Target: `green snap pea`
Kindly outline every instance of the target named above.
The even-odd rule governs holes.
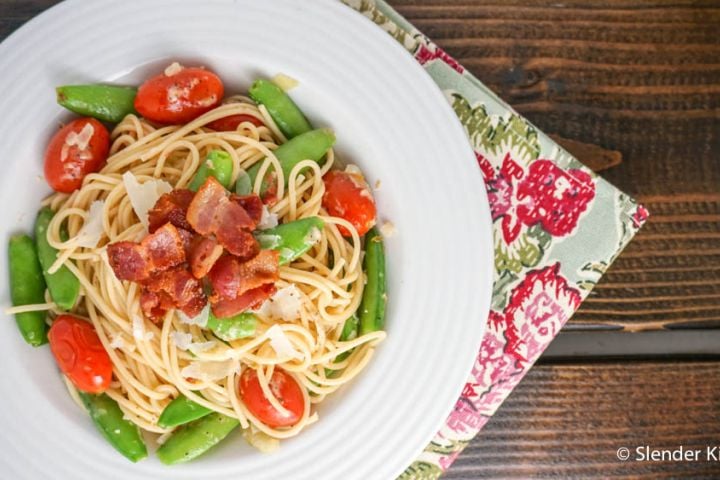
[[[55,213],[50,208],[46,207],[40,210],[37,216],[35,224],[35,238],[39,260],[42,268],[42,272],[50,295],[57,306],[62,310],[67,311],[71,309],[75,304],[79,295],[80,287],[80,282],[68,268],[63,265],[54,274],[49,274],[48,270],[56,260],[58,251],[50,245],[47,239],[47,232],[49,224]]]
[[[306,117],[289,96],[279,87],[268,80],[260,79],[255,81],[249,90],[249,95],[256,103],[264,105],[282,133],[289,139],[313,129]]]
[[[318,217],[308,217],[302,219],[280,225],[271,229],[264,230],[257,233],[256,237],[262,249],[278,250],[280,254],[279,264],[284,265],[293,261],[305,253],[316,243],[318,235],[318,231],[324,227],[324,221]]]
[[[147,449],[137,426],[130,421],[123,418],[123,412],[115,401],[106,394],[95,395],[79,392],[80,397],[96,426],[112,446],[124,456],[134,463],[147,457]]]
[[[162,463],[169,465],[190,461],[205,453],[222,440],[239,425],[238,420],[214,412],[206,416],[179,428],[157,451],[157,455]]]
[[[357,338],[359,318],[354,314],[346,320],[341,333],[339,337],[339,341],[349,341]],[[342,362],[351,354],[352,350],[351,351],[343,352],[335,358],[335,362]],[[325,368],[326,377],[333,378],[339,374],[340,370],[334,370]]]
[[[17,235],[10,238],[8,247],[10,282],[10,293],[13,306],[19,306],[33,304],[45,303],[45,297],[44,293],[46,287],[34,242],[28,235]],[[15,314],[16,322],[21,334],[27,343],[36,347],[47,343],[47,336],[46,311],[34,311]]]
[[[226,189],[230,189],[232,174],[233,164],[231,156],[227,152],[220,150],[213,150],[208,153],[206,161],[201,163],[194,177],[191,181],[188,187],[191,191],[197,191],[205,182],[209,176],[216,178]]]
[[[287,186],[290,174],[294,167],[300,162],[304,160],[311,160],[316,162],[320,162],[327,152],[334,144],[336,140],[334,133],[331,129],[319,129],[310,131],[291,139],[277,148],[274,152],[281,166],[285,181],[285,186]],[[262,161],[253,165],[247,172],[251,179],[252,185],[254,184],[262,164]],[[265,192],[267,188],[267,180],[264,178],[261,189],[261,194]]]
[[[360,335],[384,329],[385,306],[387,298],[386,293],[385,270],[385,257],[382,237],[375,226],[365,235],[365,249],[364,268],[367,278],[359,311],[359,331]]]
[[[257,319],[254,314],[247,312],[241,313],[232,317],[220,319],[210,312],[207,324],[207,328],[211,330],[216,336],[225,341],[230,341],[250,336],[255,333],[257,325]]]
[[[158,420],[158,426],[165,428],[170,428],[185,424],[203,417],[211,413],[211,410],[189,399],[183,395],[180,395],[167,405],[161,414]]]
[[[73,85],[61,86],[56,88],[57,103],[71,111],[86,116],[90,116],[106,122],[119,123],[127,114],[134,113],[134,101],[137,92],[137,88],[107,85],[92,84],[88,85]]]

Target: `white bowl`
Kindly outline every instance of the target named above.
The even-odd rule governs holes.
[[[393,479],[419,454],[449,413],[468,375],[485,329],[491,291],[493,259],[489,210],[482,178],[462,128],[437,86],[404,49],[364,17],[336,1],[252,0],[181,1],[175,0],[104,2],[68,0],[32,20],[0,45],[0,131],[2,136],[4,173],[0,178],[0,221],[3,244],[14,231],[30,231],[40,201],[50,190],[41,178],[44,147],[60,121],[71,117],[54,102],[54,87],[61,84],[112,81],[136,83],[176,59],[213,68],[226,82],[227,92],[244,92],[254,78],[283,72],[301,81],[293,96],[316,126],[330,126],[337,132],[339,154],[362,167],[372,185],[382,181],[376,192],[380,217],[394,222],[398,235],[387,239],[389,298],[387,322],[388,339],[380,347],[365,372],[318,408],[321,420],[268,456],[252,450],[237,434],[194,463],[166,468],[153,457],[132,465],[104,441],[87,416],[67,395],[47,346],[36,350],[23,343],[11,317],[0,321],[3,379],[0,400],[0,462],[4,479],[95,479],[100,478],[167,479]],[[3,288],[0,304],[10,305],[8,290]],[[1,255],[0,270],[7,273],[7,255]]]

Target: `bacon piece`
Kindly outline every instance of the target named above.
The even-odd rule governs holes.
[[[161,319],[165,312],[171,308],[181,309],[187,316],[192,317],[197,316],[208,301],[203,291],[201,282],[193,277],[187,269],[180,267],[175,267],[155,275],[144,283],[144,288],[141,298],[141,307],[145,315],[154,321]]]
[[[224,299],[219,301],[212,305],[213,314],[218,318],[226,318],[231,317],[245,311],[259,307],[265,300],[269,298],[275,293],[276,289],[275,284],[269,283],[248,291],[232,299]]]
[[[264,250],[249,261],[241,262],[238,258],[228,255],[223,256],[217,261],[207,277],[213,289],[213,293],[210,298],[214,314],[219,318],[226,318],[259,306],[276,291],[275,283],[279,277],[278,253],[274,251]]]
[[[231,194],[230,199],[232,201],[239,204],[248,214],[254,223],[252,229],[256,228],[257,224],[261,221],[263,209],[263,203],[259,196],[253,194],[241,196],[239,195]]]
[[[161,226],[169,222],[175,226],[187,230],[192,229],[186,218],[188,208],[194,196],[192,191],[185,189],[176,189],[161,196],[152,209],[148,212],[149,230],[151,233]]]
[[[139,243],[129,242],[119,242],[108,245],[107,249],[109,262],[117,278],[121,280],[127,280],[139,282],[148,278],[152,272],[166,269],[183,263],[186,257],[183,237],[174,225],[168,223],[148,236]]]
[[[233,299],[246,292],[266,284],[273,284],[279,279],[278,251],[264,250],[253,258],[243,263],[235,257],[228,255],[223,256],[217,261],[207,277],[213,289],[213,293],[210,298],[214,302],[223,299]]]
[[[119,280],[141,281],[148,277],[152,266],[149,262],[143,248],[137,243],[125,241],[107,245],[107,252],[110,265]]]
[[[198,279],[205,277],[223,252],[223,247],[213,237],[201,237],[197,236],[189,252],[188,259],[193,276]]]
[[[245,210],[239,203],[230,201],[223,186],[213,177],[209,177],[195,195],[187,210],[187,220],[197,233],[204,235],[215,234],[220,244],[224,246],[230,253],[243,257],[248,257],[259,250],[257,242],[249,232],[255,227],[255,223]]]

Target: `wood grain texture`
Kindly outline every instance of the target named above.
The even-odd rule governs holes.
[[[392,0],[394,7],[542,130],[572,140],[621,152],[623,162],[602,172],[605,178],[646,204],[651,213],[650,221],[616,262],[566,328],[618,327],[632,331],[687,327],[720,327],[720,3],[712,1],[675,1],[599,0],[552,2],[548,0],[431,0]],[[575,149],[577,157],[597,169],[597,159]]]
[[[546,479],[569,478],[720,478],[720,462],[705,461],[705,447],[720,444],[720,370],[715,362],[651,362],[651,363],[539,365],[530,372],[479,434],[463,452],[443,478],[449,480],[489,478]],[[618,461],[616,454],[618,447],[630,448],[635,459],[635,447],[645,445],[661,449],[672,449],[682,445],[689,449],[701,449],[704,457],[698,462],[658,462]]]

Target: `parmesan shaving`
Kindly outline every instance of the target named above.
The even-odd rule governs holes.
[[[178,62],[174,62],[168,66],[164,71],[165,76],[169,77],[174,75],[178,73],[183,70],[184,67],[179,63]]]
[[[140,184],[135,176],[131,172],[127,172],[122,175],[123,182],[132,206],[136,214],[140,221],[147,230],[148,226],[148,213],[154,206],[160,197],[164,194],[172,191],[172,186],[168,183],[162,180],[149,180],[142,184]]]
[[[217,346],[219,342],[212,340],[204,342],[193,342],[188,346],[188,350],[194,354],[197,354],[211,350]]]
[[[279,325],[275,324],[267,330],[266,334],[269,339],[270,344],[277,354],[279,358],[302,358],[301,354],[295,350],[291,342],[283,330]]]
[[[309,245],[313,245],[319,241],[320,241],[322,237],[322,233],[321,232],[318,228],[314,227],[308,232],[308,233],[306,237],[305,238],[305,243]]]
[[[78,158],[84,160],[89,160],[91,156],[91,153],[86,151],[90,141],[94,133],[94,128],[92,124],[88,122],[79,133],[73,131],[68,134],[61,150],[61,163],[66,161],[71,147],[75,146],[79,149]]]
[[[177,348],[184,351],[188,350],[189,347],[192,342],[192,335],[189,333],[178,332],[176,331],[170,333],[170,337]]]
[[[189,317],[180,310],[176,310],[180,323],[190,325],[195,325],[201,327],[206,327],[209,317],[210,308],[209,304],[205,304],[207,305],[202,309],[198,315],[192,318]]]
[[[279,290],[271,297],[264,302],[256,312],[260,316],[266,319],[289,321],[299,318],[301,314],[302,300],[302,294],[296,286],[293,284]]]
[[[125,344],[123,337],[119,334],[115,335],[112,340],[109,344],[109,347],[113,349],[120,349],[124,348]]]
[[[181,375],[186,378],[191,378],[206,381],[214,381],[226,378],[233,373],[238,373],[240,369],[239,362],[230,360],[217,362],[201,361],[203,362],[192,362],[181,370]]]
[[[291,90],[299,85],[299,82],[295,79],[289,76],[282,73],[279,73],[272,78],[272,82],[286,92]]]
[[[275,213],[270,213],[266,205],[263,205],[261,217],[260,221],[257,225],[257,229],[264,230],[276,227],[278,224],[278,215]]]
[[[104,233],[103,222],[104,200],[95,200],[90,206],[88,214],[82,227],[75,238],[77,245],[81,247],[92,248],[96,247]]]
[[[379,230],[380,230],[381,235],[385,238],[389,238],[393,236],[397,233],[397,230],[395,226],[392,222],[386,221],[385,221]]]
[[[143,340],[147,341],[151,340],[154,336],[154,332],[147,332],[145,329],[144,320],[140,317],[136,315],[133,315],[132,321],[133,337],[137,340]]]

